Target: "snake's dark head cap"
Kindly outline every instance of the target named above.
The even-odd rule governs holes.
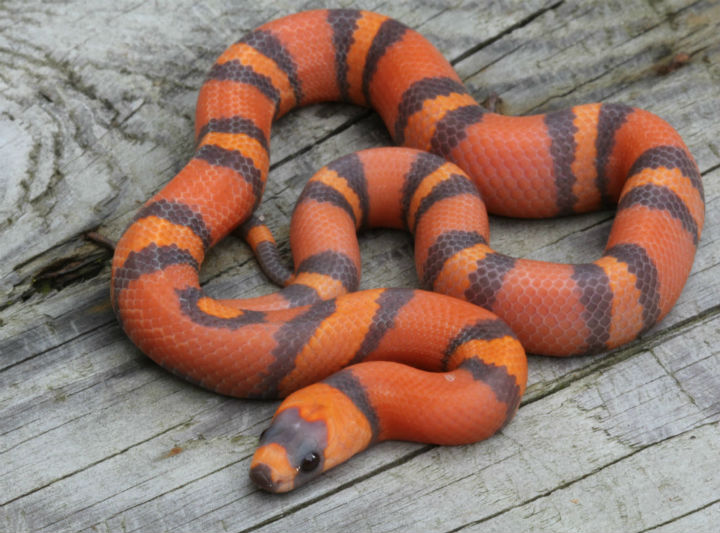
[[[298,408],[292,407],[280,411],[276,414],[270,427],[261,434],[260,444],[254,455],[251,465],[250,478],[261,489],[275,493],[287,492],[313,479],[323,471],[325,450],[327,442],[327,430],[324,420],[309,421],[303,418]]]

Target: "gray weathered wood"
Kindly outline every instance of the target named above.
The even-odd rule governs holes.
[[[408,443],[383,443],[290,495],[277,497],[255,491],[246,476],[256,437],[272,415],[274,404],[220,397],[176,379],[145,358],[119,330],[109,306],[109,253],[83,238],[92,229],[117,239],[139,205],[180,169],[192,152],[192,117],[197,90],[214,58],[241,34],[274,17],[324,4],[296,1],[241,3],[220,0],[157,2],[67,0],[48,4],[37,1],[0,1],[0,375],[0,531],[285,531],[290,530],[447,531],[567,530],[712,531],[720,518],[720,477],[716,472],[720,426],[720,253],[720,152],[718,120],[720,113],[720,5],[710,0],[618,1],[595,3],[545,0],[474,2],[343,2],[342,6],[369,8],[389,14],[420,30],[449,58],[479,101],[496,92],[503,99],[502,111],[511,114],[540,113],[589,101],[624,101],[662,115],[680,131],[699,163],[706,189],[707,217],[693,272],[674,310],[639,341],[608,354],[574,359],[530,358],[530,385],[517,418],[496,437],[471,446],[442,448]],[[300,110],[282,119],[273,130],[271,175],[262,209],[287,255],[287,221],[300,189],[313,170],[346,152],[390,142],[379,118],[365,109],[328,104]],[[584,261],[598,255],[609,232],[612,214],[600,213],[558,220],[524,221],[492,218],[493,246],[508,254],[559,261]],[[211,252],[202,275],[209,294],[251,296],[273,291],[243,244],[232,238]],[[410,239],[402,233],[373,231],[363,238],[364,286],[416,286]],[[664,70],[678,53],[690,54],[688,64]]]

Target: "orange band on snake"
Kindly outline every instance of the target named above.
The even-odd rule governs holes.
[[[186,167],[141,209],[117,245],[112,267],[112,301],[119,320],[129,337],[156,362],[198,384],[224,394],[250,398],[284,398],[253,459],[250,478],[265,491],[289,491],[381,439],[404,439],[443,444],[469,443],[491,436],[514,415],[526,385],[526,352],[561,356],[609,350],[635,338],[662,318],[676,301],[690,272],[705,213],[699,169],[677,132],[661,119],[645,111],[618,104],[590,104],[537,116],[507,117],[484,110],[472,98],[448,62],[419,33],[385,16],[357,10],[318,10],[285,17],[258,28],[227,49],[212,68],[199,94],[196,117],[197,151]],[[270,123],[293,108],[320,101],[345,101],[377,109],[396,142],[407,147],[370,150],[343,157],[317,172],[304,189],[290,223],[294,272],[282,266],[271,234],[253,214],[260,201],[268,170]],[[512,258],[490,249],[486,210],[506,216],[549,217],[618,206],[604,256],[591,264],[564,265]],[[203,294],[197,274],[208,249],[239,225],[269,276],[286,288],[267,296],[244,300],[216,300]],[[381,289],[357,292],[361,269],[356,230],[377,226],[407,229],[415,234],[416,263],[423,290]]]

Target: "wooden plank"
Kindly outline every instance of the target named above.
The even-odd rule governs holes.
[[[711,531],[714,526],[720,521],[720,503],[716,503],[683,516],[669,521],[663,525],[647,530],[650,533],[678,533],[690,531]]]
[[[117,0],[109,4],[9,2],[0,4],[0,153],[8,179],[0,180],[0,455],[0,530],[245,530],[319,527],[382,530],[502,527],[579,529],[596,519],[629,530],[678,531],[683,524],[700,526],[718,515],[717,481],[689,474],[710,471],[707,452],[716,451],[717,417],[718,264],[720,149],[715,135],[720,96],[714,64],[720,61],[720,46],[712,21],[720,18],[715,2],[612,2],[595,5],[554,1],[459,3],[378,2],[372,6],[420,29],[451,59],[478,99],[497,91],[507,113],[543,112],[595,99],[622,100],[658,113],[675,125],[689,144],[704,174],[709,215],[691,278],[673,312],[639,342],[606,356],[565,360],[531,358],[530,387],[517,420],[489,442],[463,448],[439,448],[403,443],[385,443],[290,496],[276,497],[256,492],[247,479],[247,468],[259,431],[268,423],[274,404],[220,398],[172,377],[142,356],[118,329],[108,304],[108,256],[83,240],[82,232],[97,227],[115,239],[142,201],[169,179],[190,155],[193,103],[207,68],[227,44],[262,22],[309,6],[296,1],[251,4],[182,1],[164,4]],[[346,106],[322,105],[295,112],[276,125],[272,143],[273,169],[262,210],[284,244],[290,211],[307,177],[318,167],[349,151],[390,142],[379,118],[369,112]],[[503,252],[546,259],[583,261],[597,256],[610,228],[608,213],[554,221],[492,220],[494,246]],[[364,286],[416,285],[410,238],[397,232],[370,232],[363,240]],[[242,243],[232,239],[210,253],[202,275],[210,294],[256,295],[271,290]],[[36,282],[43,270],[66,258],[100,265],[92,274],[67,285]],[[672,500],[663,507],[637,498],[622,468],[645,469],[644,488],[667,484]],[[657,69],[682,50],[692,61],[678,70],[660,75]],[[584,490],[579,509],[564,499],[574,488]],[[698,462],[685,466],[688,451],[699,448]],[[621,506],[635,501],[634,515]]]
[[[717,424],[709,424],[632,455],[603,469],[599,472],[491,519],[480,521],[458,531],[469,532],[499,532],[513,530],[532,531],[596,531],[641,530],[660,524],[669,525],[677,516],[696,511],[707,506],[709,502],[717,503],[719,486],[714,471],[720,449],[720,429]],[[698,513],[698,531],[709,531],[716,525],[706,513]]]
[[[421,525],[427,531],[519,531],[601,530],[641,531],[718,502],[720,482],[714,468],[720,449],[720,405],[716,393],[720,380],[716,372],[706,372],[720,363],[720,348],[706,344],[705,339],[720,326],[720,314],[714,316],[635,356],[575,382],[560,391],[523,406],[516,420],[490,441],[474,446],[432,449],[409,460],[331,494],[312,505],[298,508],[281,507],[259,532],[288,531],[302,526],[315,531],[339,531],[351,528],[374,531],[389,531]],[[186,524],[190,530],[211,527],[213,514]],[[223,523],[230,519],[232,509],[223,509]],[[678,365],[678,351],[682,352],[682,365]]]
[[[139,205],[179,170],[191,154],[194,100],[208,68],[223,49],[246,31],[273,18],[311,7],[304,2],[258,3],[254,9],[237,11],[219,2],[200,7],[187,0],[167,6],[135,4],[126,0],[127,5],[110,4],[88,11],[82,2],[70,2],[63,10],[37,9],[24,10],[23,25],[8,25],[0,43],[19,87],[38,88],[21,92],[5,81],[1,105],[12,119],[3,123],[13,143],[5,146],[14,176],[0,208],[5,246],[0,256],[0,302],[28,289],[31,273],[38,269],[37,255],[102,224],[112,237],[117,237]],[[271,161],[284,161],[368,114],[357,108],[336,105],[316,107],[286,118],[274,132]],[[490,10],[490,22],[499,31],[551,2],[538,0]],[[427,21],[443,10],[439,6],[387,3],[377,8],[404,19]],[[375,127],[375,138],[382,131],[381,144],[388,144],[382,128]],[[287,213],[293,202],[273,207]],[[359,149],[358,145],[337,144],[343,149]],[[308,128],[308,117],[321,116]],[[62,252],[67,255],[75,247],[66,245]],[[26,234],[38,235],[28,244]],[[99,34],[112,24],[113,32]],[[491,30],[485,23],[475,30]],[[363,139],[374,138],[363,131]],[[34,166],[36,160],[43,162],[40,168]],[[85,13],[78,21],[75,13]]]

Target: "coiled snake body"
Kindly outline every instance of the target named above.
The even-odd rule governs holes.
[[[590,104],[537,116],[506,117],[485,110],[473,100],[448,62],[419,33],[385,16],[357,10],[320,10],[296,14],[265,24],[228,48],[217,61],[201,89],[196,112],[197,149],[189,164],[141,209],[117,245],[112,267],[112,301],[121,325],[138,347],[161,365],[200,385],[224,394],[252,398],[284,398],[252,461],[251,477],[262,489],[277,492],[290,490],[381,439],[405,439],[444,444],[472,443],[492,435],[513,416],[526,385],[526,352],[561,356],[606,350],[631,340],[662,318],[676,301],[688,276],[704,220],[703,188],[696,164],[675,129],[648,112],[618,104]],[[271,235],[254,215],[268,174],[270,123],[295,107],[321,101],[346,101],[376,109],[400,148],[375,149],[345,156],[319,171],[305,187],[291,220],[291,243],[295,268],[290,274],[279,264]],[[486,212],[523,217],[548,217],[616,206],[618,211],[603,256],[591,264],[567,265],[511,258],[490,249]],[[217,300],[203,294],[197,275],[207,250],[239,225],[271,278],[286,285],[280,292],[247,300]],[[424,290],[382,289],[355,292],[361,271],[356,229],[381,226],[406,229],[414,233],[417,270]]]

